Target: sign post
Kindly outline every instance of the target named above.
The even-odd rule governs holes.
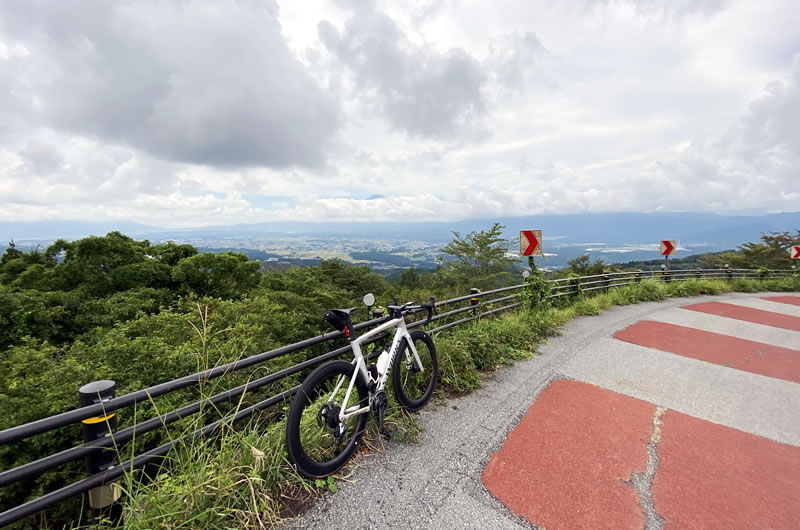
[[[791,247],[790,252],[792,259],[800,259],[800,246],[795,246]]]
[[[669,271],[669,256],[675,254],[677,245],[675,240],[661,240],[661,249],[660,251],[661,255],[665,256],[665,270]]]

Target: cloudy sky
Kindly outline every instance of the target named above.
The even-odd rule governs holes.
[[[681,210],[745,213],[800,210],[800,3],[796,0],[403,0],[77,1],[3,0],[0,4],[0,221],[54,219],[124,219],[162,226],[193,226],[275,220],[437,220],[550,213]]]

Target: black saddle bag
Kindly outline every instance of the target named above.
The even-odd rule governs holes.
[[[347,323],[346,317],[340,314],[336,313],[332,311],[326,311],[324,315],[324,320],[333,326],[336,330],[340,331],[344,331]]]

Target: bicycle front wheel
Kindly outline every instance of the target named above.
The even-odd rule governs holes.
[[[357,448],[367,420],[367,413],[349,417],[342,422],[338,420],[348,386],[355,369],[353,364],[343,360],[336,360],[320,366],[306,378],[292,401],[286,425],[286,445],[290,461],[295,465],[299,473],[307,478],[319,478],[335,473],[345,465]],[[358,376],[346,408],[368,405],[368,388]]]
[[[398,352],[395,357],[392,372],[392,381],[396,397],[401,406],[410,411],[416,411],[424,407],[430,398],[434,390],[438,373],[438,363],[435,345],[428,334],[420,330],[414,330],[410,335],[422,365],[421,370],[414,355],[405,338],[401,341]]]

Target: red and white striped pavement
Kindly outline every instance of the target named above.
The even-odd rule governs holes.
[[[646,318],[594,341],[590,347],[578,351],[558,370],[563,378],[550,383],[537,397],[522,420],[490,460],[482,476],[487,489],[506,506],[535,525],[547,528],[741,528],[800,529],[800,296],[733,296],[649,313]]]

